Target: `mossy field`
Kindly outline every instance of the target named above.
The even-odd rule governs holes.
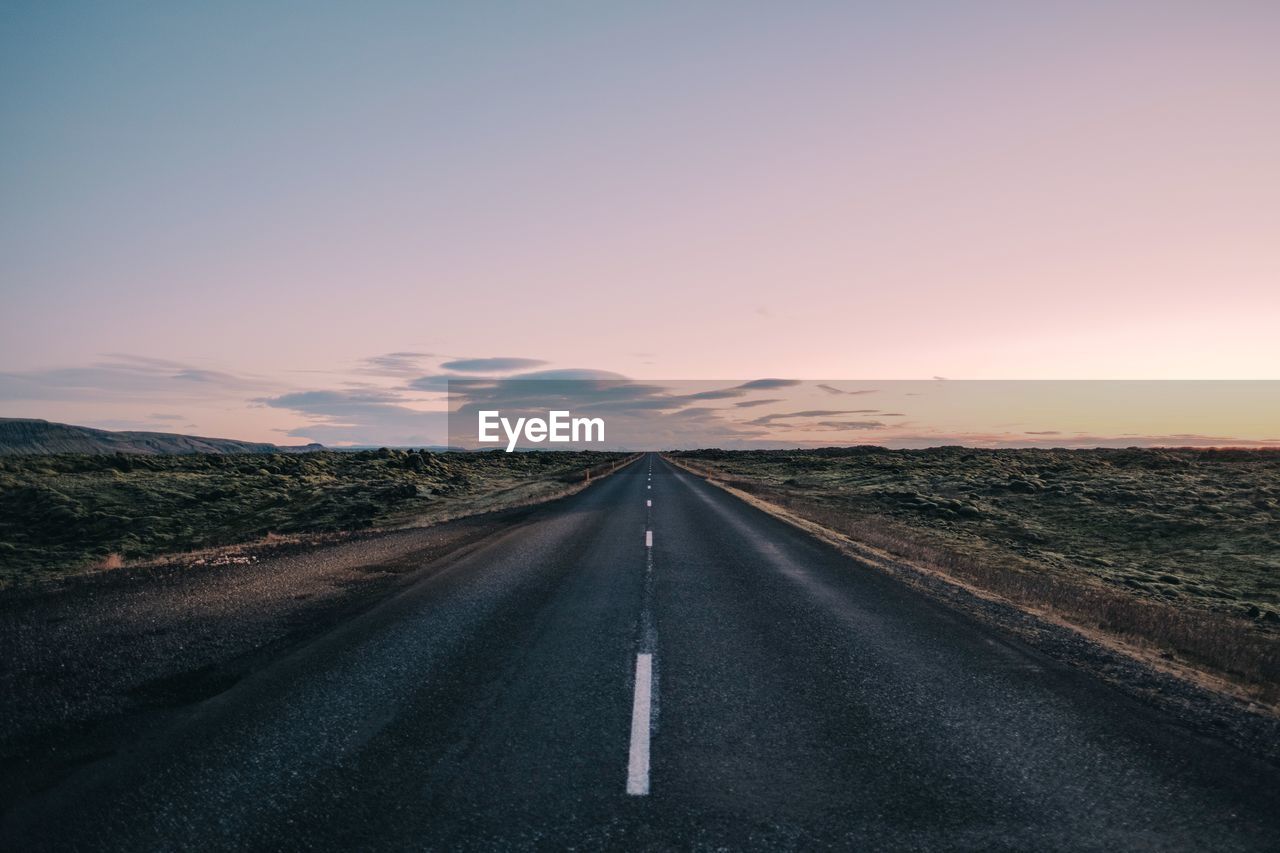
[[[438,453],[386,449],[374,451],[297,454],[105,455],[50,455],[0,457],[0,587],[29,585],[92,567],[257,540],[270,536],[361,530],[417,524],[551,497],[627,458],[622,454],[585,452],[481,453]]]
[[[912,531],[934,543],[995,559],[1013,557],[1021,568],[1086,575],[1142,596],[1192,607],[1224,611],[1263,623],[1280,625],[1280,451],[1175,449],[1075,450],[978,450],[963,448],[896,450],[867,447],[803,451],[701,451],[669,454],[711,470],[734,485],[808,499],[835,510]]]
[[[897,561],[948,578],[982,595],[993,595],[1021,609],[1062,621],[1160,666],[1167,666],[1280,713],[1280,451],[1224,449],[983,450],[955,447],[914,450],[857,447],[790,451],[686,451],[667,454],[678,464]]]

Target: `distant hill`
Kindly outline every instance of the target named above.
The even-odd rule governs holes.
[[[279,446],[274,444],[156,432],[128,431],[110,431],[32,419],[0,418],[0,455],[32,455],[62,453],[101,454],[121,453],[154,455],[212,453],[298,453],[324,450],[322,445],[313,443],[303,446]]]

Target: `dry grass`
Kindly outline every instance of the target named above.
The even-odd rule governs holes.
[[[131,565],[172,555],[250,543],[281,544],[303,537],[413,526],[547,499],[582,487],[627,459],[619,453],[557,451],[522,453],[437,453],[384,449],[375,451],[280,454],[150,456],[0,456],[0,588],[37,585],[108,564],[111,554]]]
[[[125,562],[121,555],[113,552],[106,555],[95,563],[93,568],[97,570],[112,570],[122,568]]]
[[[1047,570],[1017,555],[979,548],[972,554],[933,541],[928,532],[886,518],[860,515],[744,478],[725,477],[714,470],[683,459],[673,460],[692,472],[746,493],[847,538],[1005,600],[1025,610],[1042,611],[1070,625],[1122,641],[1122,645],[1153,652],[1160,658],[1184,664],[1230,683],[1253,700],[1272,706],[1280,703],[1280,636],[1260,629],[1247,620],[1223,613],[1146,599],[1088,577],[1074,577]]]
[[[578,493],[596,481],[610,475],[638,458],[638,453],[586,467],[574,468],[554,478],[533,480],[517,486],[483,493],[432,513],[421,515],[402,523],[353,531],[347,530],[282,534],[271,530],[261,536],[224,545],[149,555],[145,558],[127,560],[127,565],[133,568],[150,568],[177,563],[190,566],[252,564],[283,547],[319,547],[348,540],[353,535],[366,535],[403,529],[426,527],[480,514],[532,506]],[[92,571],[124,568],[126,561],[119,553],[112,553],[87,566]]]

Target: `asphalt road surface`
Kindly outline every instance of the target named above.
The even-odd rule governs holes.
[[[651,455],[430,572],[406,590],[263,669],[127,749],[95,762],[8,814],[0,838],[4,849],[816,849],[999,850],[1280,849],[1280,787],[1275,771],[1220,743],[1195,737],[1152,709],[941,606]]]

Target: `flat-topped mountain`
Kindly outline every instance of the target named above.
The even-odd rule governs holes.
[[[137,431],[111,431],[32,419],[0,418],[0,455],[32,455],[62,453],[100,454],[123,453],[154,455],[212,453],[297,453],[323,450],[323,446],[315,443],[301,446],[280,446],[269,443],[194,436],[172,433]]]

